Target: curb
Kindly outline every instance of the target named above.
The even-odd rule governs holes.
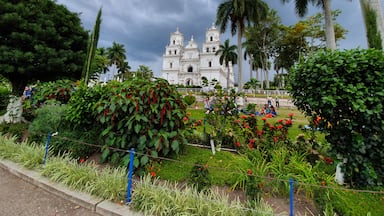
[[[31,184],[32,184],[50,193],[72,202],[77,204],[89,210],[97,213],[101,215],[110,216],[142,216],[141,212],[135,212],[130,209],[128,205],[120,205],[112,202],[108,200],[104,200],[90,195],[83,192],[78,192],[67,188],[60,184],[53,182],[46,178],[41,176],[38,172],[24,168],[17,164],[8,160],[0,159],[0,168],[1,168]]]

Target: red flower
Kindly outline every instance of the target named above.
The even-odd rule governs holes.
[[[273,137],[274,142],[276,143],[278,140],[278,138],[277,137]]]
[[[288,126],[292,125],[292,120],[286,120],[285,124]]]
[[[261,130],[257,130],[257,133],[260,137],[263,133],[263,131]]]
[[[277,121],[279,122],[277,123],[283,123],[283,120],[281,119]]]
[[[206,164],[203,166],[207,169],[208,168],[208,164]]]
[[[252,170],[250,169],[247,170],[247,175],[249,175],[249,176],[253,174]]]
[[[84,163],[85,161],[84,157],[83,159],[82,157],[79,161],[80,163]]]
[[[282,125],[278,125],[277,128],[278,129],[282,129],[284,127]]]
[[[333,164],[333,160],[329,157],[327,157],[324,159],[327,164]]]
[[[234,123],[238,124],[239,122],[240,124],[240,120],[236,119],[235,121],[234,119]]]
[[[240,147],[240,145],[241,145],[239,141],[236,141],[235,144],[235,146]]]
[[[184,122],[188,121],[188,117],[185,116],[183,119]]]
[[[151,173],[151,177],[156,177],[156,172],[152,171]]]
[[[266,113],[266,118],[272,118],[274,116],[272,114],[268,113],[267,115]]]
[[[322,187],[324,187],[326,184],[326,182],[324,181],[321,182]]]
[[[191,116],[191,113],[189,112],[187,112],[187,116]]]
[[[292,118],[294,115],[293,113],[289,113],[288,116]]]
[[[255,139],[252,138],[248,141],[251,143],[255,143]]]
[[[266,118],[264,117],[260,120],[265,121],[266,121]]]
[[[250,149],[254,149],[254,147],[253,143],[250,142],[248,145],[248,146]]]
[[[245,119],[249,117],[245,115],[244,116],[243,114],[240,118]]]
[[[276,128],[274,126],[270,126],[270,130],[274,130]]]
[[[249,115],[252,117],[253,117],[257,116],[254,114]]]

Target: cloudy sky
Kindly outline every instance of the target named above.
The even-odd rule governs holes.
[[[124,45],[128,62],[132,70],[136,70],[139,65],[145,65],[150,67],[154,72],[156,76],[161,76],[162,56],[165,51],[165,47],[169,42],[170,33],[175,31],[177,26],[184,35],[184,39],[188,41],[192,35],[201,48],[205,36],[205,32],[215,20],[217,7],[224,0],[57,0],[57,3],[65,5],[70,11],[80,13],[80,17],[84,28],[91,31],[93,27],[99,7],[102,7],[102,22],[98,47],[110,47],[114,41]],[[348,32],[345,40],[339,42],[339,49],[347,49],[359,47],[363,48],[367,47],[365,36],[365,31],[360,8],[359,0],[332,0],[332,10],[338,9],[342,10],[342,14],[338,18],[337,22],[341,24]],[[277,10],[284,25],[294,25],[299,19],[295,13],[293,1],[288,4],[282,4],[280,0],[265,0],[271,8]],[[221,36],[222,42],[226,39],[230,39],[232,44],[236,44],[236,38],[231,36],[228,32]],[[322,10],[311,7],[308,12],[308,15],[313,15]],[[250,77],[243,77],[246,82]],[[245,65],[245,69],[250,68]]]

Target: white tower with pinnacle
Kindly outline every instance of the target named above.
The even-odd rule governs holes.
[[[222,87],[227,88],[227,76],[228,70],[230,79],[229,86],[230,88],[234,86],[234,82],[233,67],[231,63],[228,69],[224,65],[220,65],[219,58],[221,57],[215,54],[219,48],[221,43],[220,38],[220,31],[213,25],[206,31],[205,40],[202,46],[202,50],[200,50],[198,45],[192,36],[185,46],[183,46],[183,42],[184,38],[178,29],[170,35],[170,43],[166,47],[163,55],[162,78],[167,79],[170,84],[178,84],[186,86],[197,85],[202,85],[202,77],[206,77],[209,82],[216,80]]]

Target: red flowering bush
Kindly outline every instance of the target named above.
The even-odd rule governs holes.
[[[237,128],[233,131],[237,134],[234,137],[233,147],[238,148],[240,147],[240,139],[246,147],[250,149],[261,148],[266,150],[275,148],[284,144],[289,147],[292,146],[292,142],[288,138],[288,128],[292,126],[292,120],[293,114],[290,114],[288,119],[282,119],[273,124],[269,123],[265,117],[261,118],[262,124],[258,125],[258,120],[256,115],[253,114],[249,115],[242,115],[237,119],[232,120],[232,128]]]

